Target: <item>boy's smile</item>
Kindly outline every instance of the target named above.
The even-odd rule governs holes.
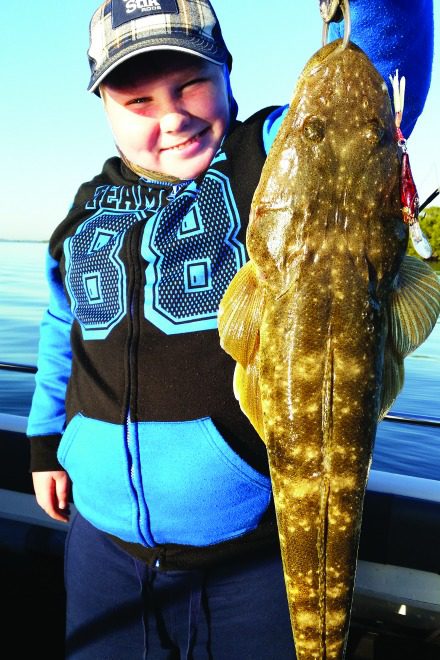
[[[206,170],[218,149],[228,127],[230,111],[227,85],[223,68],[204,59],[172,51],[159,51],[152,54],[133,58],[110,74],[100,88],[106,111],[117,146],[127,159],[142,168],[182,179],[194,178]]]

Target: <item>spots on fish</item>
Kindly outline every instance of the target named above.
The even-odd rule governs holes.
[[[384,83],[364,54],[351,43],[343,52],[331,43],[314,57],[300,80],[287,117],[268,156],[253,202],[247,234],[247,248],[264,292],[264,308],[258,334],[258,389],[270,469],[287,592],[298,660],[341,660],[347,633],[364,494],[370,464],[380,398],[384,317],[379,287],[384,273],[392,274],[399,260],[396,255],[404,252],[406,237],[400,215],[398,150],[392,140],[393,118]]]

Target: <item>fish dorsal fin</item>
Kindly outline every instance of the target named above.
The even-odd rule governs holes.
[[[227,289],[220,304],[218,320],[218,325],[221,347],[243,366],[248,365],[258,350],[259,342],[259,332],[264,302],[264,296],[258,283],[254,265],[250,260],[241,268],[232,280]]]
[[[263,418],[260,389],[259,380],[259,355],[257,353],[245,368],[241,364],[237,363],[234,374],[234,393],[240,404],[240,407],[264,442],[264,433]]]
[[[396,280],[395,287],[390,297],[390,305],[389,330],[392,343],[398,355],[403,358],[413,351],[424,342],[433,329],[440,313],[440,283],[437,275],[430,266],[416,257],[406,256],[403,261]]]

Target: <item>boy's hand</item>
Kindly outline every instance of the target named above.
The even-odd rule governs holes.
[[[66,472],[61,471],[52,471],[36,472],[32,473],[33,483],[37,501],[38,503],[49,516],[56,520],[63,522],[68,522],[70,513],[69,508],[70,480]]]

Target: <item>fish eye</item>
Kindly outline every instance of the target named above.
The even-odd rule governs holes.
[[[325,135],[325,125],[324,121],[320,118],[316,116],[307,116],[304,121],[302,128],[305,139],[306,138],[312,142],[317,143],[322,141]]]
[[[363,133],[363,136],[368,143],[372,144],[379,144],[384,138],[386,132],[384,127],[376,120],[372,120],[366,123]]]

